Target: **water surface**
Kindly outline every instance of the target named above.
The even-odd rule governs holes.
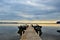
[[[0,26],[0,40],[18,40],[19,38],[18,37],[18,33],[17,35],[18,28],[14,26]]]
[[[43,33],[41,37],[43,40],[60,40],[60,33],[57,32],[57,30],[60,30],[60,27],[59,26],[55,27],[54,26],[50,26],[48,27],[43,27],[42,30]]]
[[[16,26],[0,26],[0,40],[19,40],[19,36],[20,37],[17,32],[18,32],[18,27]],[[60,33],[57,32],[57,30],[60,30],[60,26],[55,27],[53,26],[46,26],[44,27],[43,25],[42,30],[43,33],[41,37],[43,40],[60,40]]]

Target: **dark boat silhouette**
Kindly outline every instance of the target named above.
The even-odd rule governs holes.
[[[56,31],[60,33],[60,30],[58,30]]]
[[[57,24],[60,24],[60,21],[57,21]]]

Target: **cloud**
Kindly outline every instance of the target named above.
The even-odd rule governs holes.
[[[49,6],[45,4],[40,3],[40,4],[29,0],[27,1],[19,2],[22,4],[33,6],[40,9],[41,10],[55,10],[56,8],[52,6]]]
[[[33,18],[34,16],[35,15],[31,15],[21,14],[17,16],[21,16],[25,18]]]
[[[21,17],[29,19],[27,18],[30,18],[32,20],[59,20],[60,16],[60,12],[57,12],[53,13],[45,15],[32,15],[26,14],[22,14],[22,17],[20,14]],[[53,17],[53,15],[54,15],[54,16]]]
[[[59,20],[60,18],[60,1],[58,0],[0,0],[0,20],[4,20],[2,19],[9,20],[7,19],[12,20],[25,20],[23,19],[32,20],[54,20],[52,19],[57,20]]]
[[[39,5],[31,1],[25,1],[27,2],[22,2],[22,4],[34,6],[38,6]]]

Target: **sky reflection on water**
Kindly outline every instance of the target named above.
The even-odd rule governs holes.
[[[18,40],[18,38],[17,34],[18,28],[13,26],[8,26],[10,27],[6,26],[0,26],[0,40]]]
[[[15,26],[0,26],[0,40],[19,40],[19,39],[18,32],[17,34],[18,28]],[[43,27],[42,30],[43,33],[41,37],[43,40],[57,40],[58,39],[59,40],[60,38],[60,33],[57,32],[58,29],[60,29],[60,27]]]

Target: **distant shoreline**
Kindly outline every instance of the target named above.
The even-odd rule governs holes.
[[[45,23],[33,22],[0,22],[0,24],[58,24],[56,23]]]
[[[48,26],[52,27],[51,26],[57,27],[58,25],[60,28],[60,24],[50,24],[52,23],[48,24],[49,23],[45,24],[46,23],[42,24],[38,24],[39,26],[43,26],[43,27]],[[0,24],[0,26],[19,26],[24,24]],[[29,25],[31,24],[26,24]],[[33,23],[33,25],[34,25],[34,24]]]

